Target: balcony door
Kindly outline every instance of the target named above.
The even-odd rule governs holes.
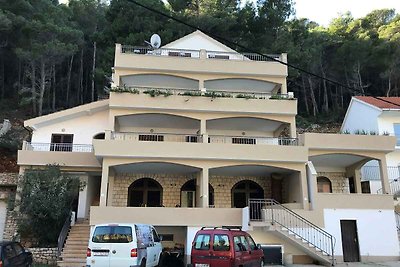
[[[243,208],[247,206],[248,206],[249,199],[263,199],[264,197],[264,191],[260,185],[259,185],[255,182],[248,180],[243,180],[245,181],[238,182],[232,189],[232,206],[235,208]]]
[[[197,180],[193,179],[188,181],[182,186],[181,191],[181,202],[180,206],[183,207],[196,207],[196,181]],[[214,191],[213,187],[209,184],[209,206],[212,207],[214,206]]]
[[[130,185],[128,193],[128,206],[133,207],[158,207],[162,206],[162,186],[156,181],[152,179],[148,178],[141,178]]]
[[[68,152],[72,151],[73,138],[73,134],[52,134],[50,150],[53,151],[68,151]]]

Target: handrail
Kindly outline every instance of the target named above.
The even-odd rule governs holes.
[[[298,145],[298,139],[296,138],[282,137],[276,137],[254,136],[240,136],[220,135],[210,134],[209,137],[210,142],[208,143],[222,143],[245,144],[250,144],[254,145],[258,144],[271,145],[296,146]],[[237,139],[234,143],[233,139]]]
[[[400,193],[400,178],[398,178],[393,180],[389,183],[390,191],[389,193],[393,195],[398,195],[396,194]],[[381,188],[376,191],[377,194],[383,194],[383,188]]]
[[[160,133],[138,132],[119,132],[111,131],[111,139],[114,140],[140,141],[146,141],[177,142],[200,143],[202,142],[202,135],[198,135],[197,133],[192,134],[188,133]]]
[[[395,215],[396,223],[397,231],[400,232],[400,213],[396,211],[394,211]]]
[[[58,237],[58,257],[60,257],[66,239],[70,228],[72,216],[72,209],[70,209],[67,217],[62,228]]]
[[[313,246],[331,258],[332,264],[334,264],[334,248],[336,241],[334,237],[330,234],[298,214],[282,205],[274,199],[249,199],[249,213],[251,221],[269,221],[272,225],[276,224],[307,243]]]

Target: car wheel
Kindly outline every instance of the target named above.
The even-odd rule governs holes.
[[[141,267],[146,267],[146,259],[142,259],[140,266]]]

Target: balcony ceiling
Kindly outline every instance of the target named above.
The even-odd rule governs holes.
[[[222,167],[210,169],[210,175],[223,176],[268,176],[272,174],[272,173],[287,174],[293,173],[295,171],[290,170],[273,167],[268,166],[254,165],[237,165],[239,166],[234,166]]]
[[[207,128],[213,130],[230,130],[251,131],[260,131],[271,132],[277,130],[282,124],[282,122],[276,121],[257,118],[227,118],[225,119],[219,119],[211,120],[207,122]]]
[[[200,171],[200,169],[191,166],[175,164],[171,163],[155,162],[141,162],[143,163],[138,163],[119,165],[113,167],[117,173],[127,173],[148,174],[192,174]]]
[[[117,121],[120,127],[133,127],[156,128],[168,128],[189,129],[199,129],[200,125],[199,121],[194,119],[172,115],[164,114],[138,114],[136,115],[130,115],[117,117]]]
[[[330,155],[311,156],[310,159],[316,168],[317,167],[327,167],[344,168],[348,167],[361,161],[367,158],[364,157],[355,155],[345,154],[328,154]]]

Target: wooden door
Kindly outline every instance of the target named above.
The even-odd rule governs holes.
[[[342,246],[343,252],[344,262],[359,262],[360,260],[359,244],[358,240],[357,227],[356,220],[342,220],[340,221],[341,227]]]

